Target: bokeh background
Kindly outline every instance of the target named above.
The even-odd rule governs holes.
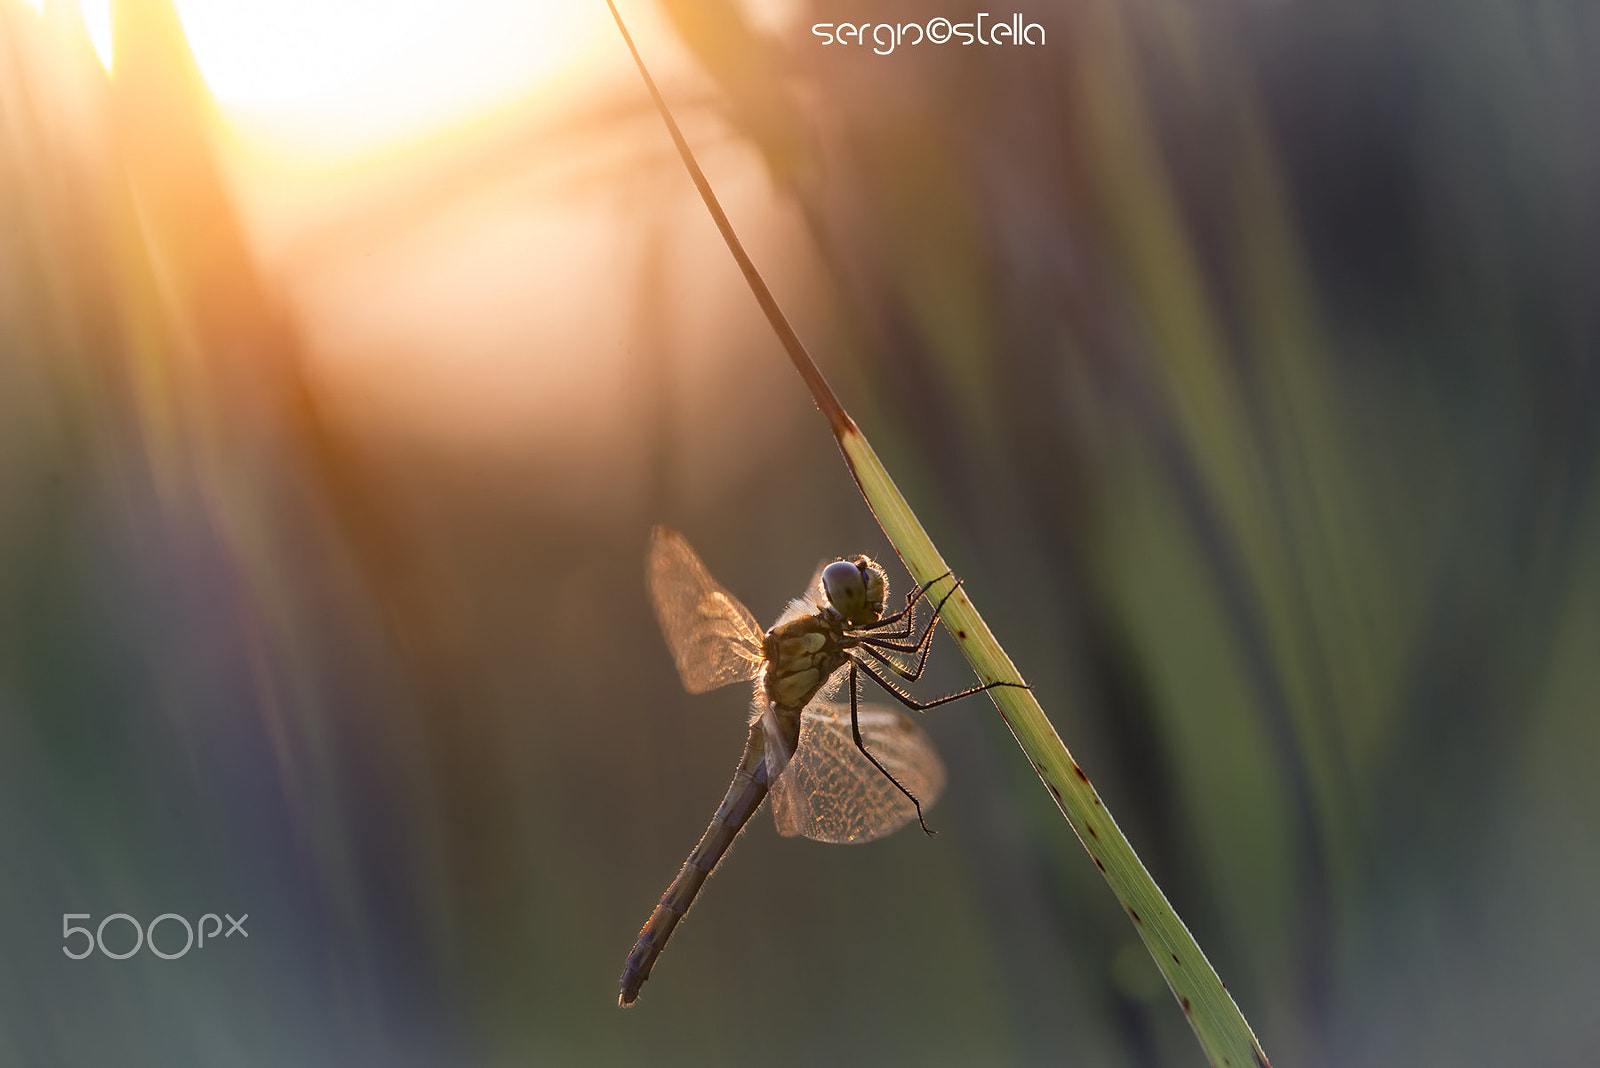
[[[982,699],[927,717],[951,771],[931,840],[908,832],[860,849],[780,839],[760,814],[679,931],[635,1009],[616,1008],[616,980],[635,933],[713,812],[742,746],[745,693],[682,694],[644,596],[641,559],[651,523],[676,525],[759,618],[772,619],[826,556],[890,552],[692,191],[601,5],[340,5],[275,23],[252,4],[0,2],[0,1065],[1202,1064],[1200,1051],[1113,897]],[[632,1],[623,8],[743,237],[831,378],[1280,1066],[1591,1065],[1599,1048],[1600,780],[1600,11],[1580,0],[1029,0],[1045,47],[821,47],[811,23],[971,17],[927,0]],[[249,913],[248,932],[170,960],[64,957],[61,915]],[[922,693],[971,679],[944,638]]]

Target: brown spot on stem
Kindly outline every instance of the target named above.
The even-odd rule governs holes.
[[[1185,1015],[1192,1014],[1192,1006],[1190,1000],[1186,997],[1180,997],[1180,1002]]]
[[[1097,839],[1099,836],[1091,824],[1084,824],[1090,836]]]
[[[967,639],[967,633],[963,630],[958,630],[957,635],[958,639],[963,640]]]
[[[1129,906],[1128,912],[1136,924],[1142,925],[1142,920],[1136,910]]]
[[[1176,954],[1172,954],[1172,959],[1175,964],[1181,967],[1181,962]]]
[[[1106,868],[1099,858],[1095,857],[1092,857],[1097,867],[1102,873],[1106,873]]]
[[[1057,787],[1046,779],[1045,784],[1052,796],[1058,803],[1062,803],[1063,799],[1061,794]]]
[[[1074,762],[1073,767],[1074,772],[1080,780],[1086,784],[1089,782],[1088,778],[1079,765]]]

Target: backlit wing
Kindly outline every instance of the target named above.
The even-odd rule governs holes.
[[[702,693],[733,682],[753,679],[760,674],[762,631],[751,613],[712,577],[682,535],[660,526],[653,529],[647,557],[647,578],[655,613],[686,690],[692,693]]]
[[[813,614],[819,609],[822,599],[820,584],[822,572],[832,560],[824,560],[818,566],[810,582],[804,589],[800,596],[791,600],[774,624],[778,626],[803,616]]]
[[[798,748],[771,790],[770,799],[777,829],[785,836],[802,835],[820,841],[836,843],[866,842],[885,836],[915,819],[914,805],[866,759],[853,742],[848,705],[816,700],[803,713]],[[907,712],[877,704],[860,704],[857,710],[863,741],[876,759],[916,797],[926,813],[946,784],[943,765],[928,737]]]

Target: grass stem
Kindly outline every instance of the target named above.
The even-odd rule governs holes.
[[[1001,716],[1051,796],[1122,905],[1180,1005],[1211,1064],[1217,1068],[1270,1067],[1254,1033],[1194,939],[1141,862],[1091,784],[1062,741],[1030,689],[1001,687],[988,691]],[[644,62],[612,0],[606,1],[693,181],[765,315],[828,422],[859,489],[892,544],[918,585],[950,570],[864,435],[841,405],[744,249]],[[964,584],[944,608],[942,620],[983,683],[1023,678],[971,602]]]

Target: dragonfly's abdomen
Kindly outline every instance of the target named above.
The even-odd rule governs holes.
[[[643,928],[622,973],[619,1004],[625,1006],[634,1002],[672,932],[687,911],[709,875],[766,796],[769,786],[765,761],[765,738],[758,723],[752,728],[740,766],[713,820]]]

